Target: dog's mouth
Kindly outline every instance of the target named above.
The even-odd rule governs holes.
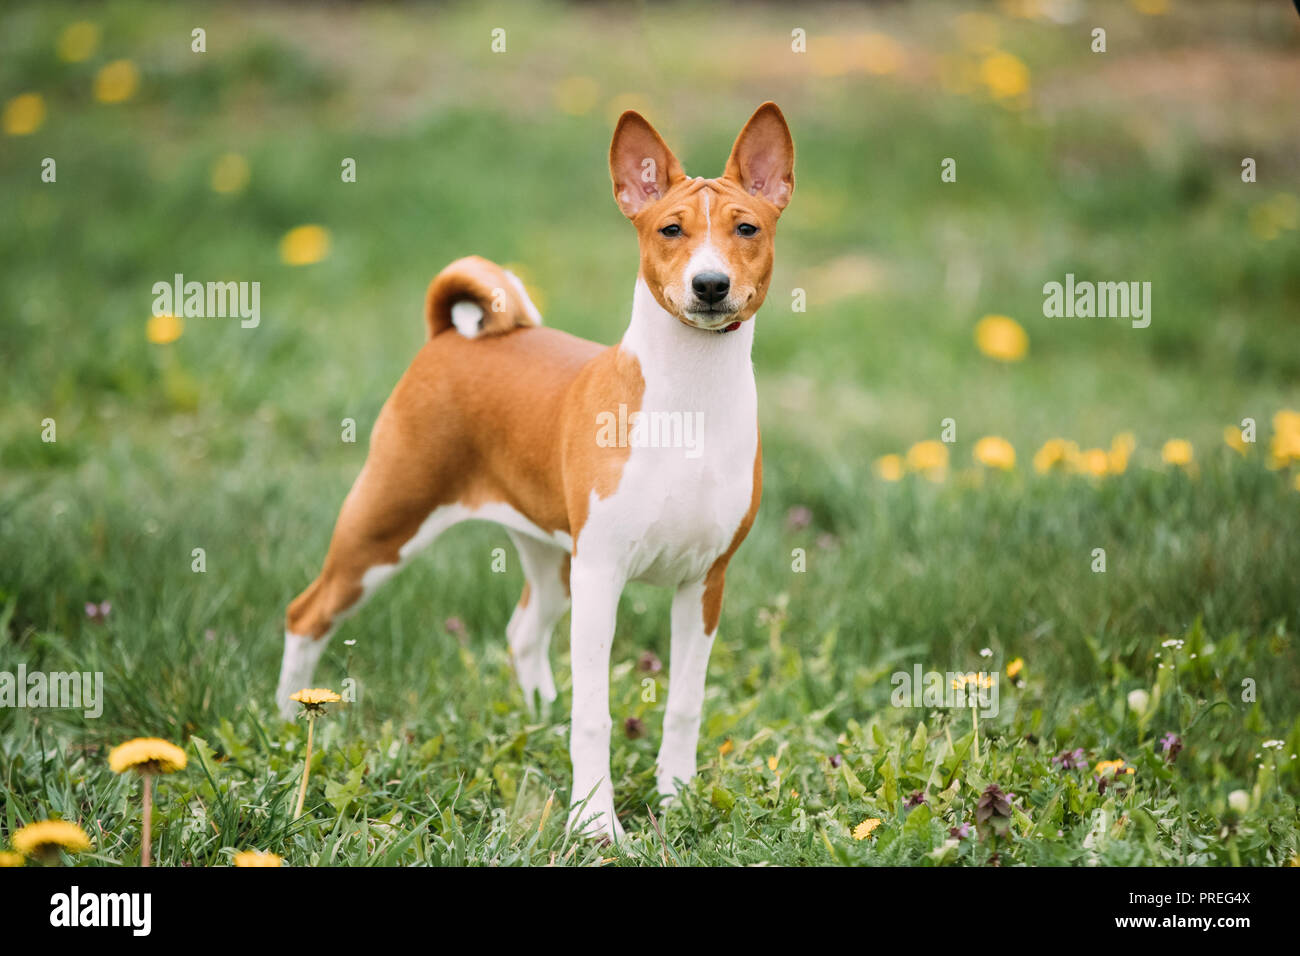
[[[742,325],[743,320],[734,318],[735,312],[713,312],[705,310],[685,313],[685,324],[702,331],[721,333],[734,331]]]
[[[683,318],[688,325],[701,330],[718,333],[730,332],[739,328],[743,323],[742,319],[737,318],[738,310],[730,307],[723,308],[723,302],[715,306],[707,306],[699,305],[689,310],[683,312]]]

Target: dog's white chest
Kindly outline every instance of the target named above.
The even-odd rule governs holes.
[[[591,548],[619,565],[627,577],[667,587],[702,578],[731,544],[751,505],[758,438],[756,389],[750,357],[752,322],[722,338],[684,327],[655,304],[642,283],[638,284],[631,328],[622,345],[638,360],[645,385],[640,407],[627,414],[629,454],[615,494],[592,502],[587,526],[582,531],[578,549]]]
[[[714,445],[705,434],[705,453],[691,459],[675,448],[633,448],[617,493],[609,500],[616,514],[615,533],[625,541],[628,577],[667,587],[701,578],[731,543],[750,506],[753,488],[753,469],[757,438],[756,420],[750,418],[746,436],[727,436]]]

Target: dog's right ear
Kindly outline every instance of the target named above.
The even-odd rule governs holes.
[[[613,135],[610,152],[610,168],[615,199],[623,213],[630,219],[634,218],[644,207],[664,196],[671,185],[685,177],[683,169],[663,140],[647,120],[637,112],[629,110],[622,114]]]

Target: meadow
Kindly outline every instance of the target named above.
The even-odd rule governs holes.
[[[0,12],[0,263],[0,670],[103,672],[104,713],[0,707],[0,850],[22,825],[49,818],[77,821],[93,842],[79,864],[135,866],[142,850],[139,784],[109,769],[108,750],[132,737],[164,737],[185,749],[187,768],[156,781],[153,857],[157,865],[227,866],[241,849],[268,850],[289,865],[1294,865],[1300,858],[1300,156],[1300,22],[1287,4],[1142,0],[1080,4],[1007,2],[728,8],[710,4],[508,6],[15,4]],[[511,265],[526,281],[549,325],[611,344],[625,329],[636,268],[635,235],[612,201],[606,162],[613,121],[627,107],[645,112],[693,175],[718,175],[738,127],[765,98],[781,104],[797,142],[796,189],[777,236],[777,267],[754,343],[765,463],[763,506],[734,562],[709,670],[698,778],[671,809],[654,800],[654,761],[669,678],[667,593],[633,585],[620,606],[611,686],[617,807],[630,840],[613,848],[566,835],[569,677],[566,616],[551,652],[561,697],[551,714],[527,716],[503,634],[523,581],[505,532],[478,524],[455,527],[339,631],[317,674],[317,685],[358,694],[318,721],[305,813],[294,820],[307,723],[282,721],[273,707],[285,605],[314,577],[379,407],[423,340],[423,290],[446,262],[474,252]],[[260,324],[225,318],[151,319],[152,287],[180,273],[193,280],[261,282]],[[1066,278],[1151,282],[1151,323],[1043,315],[1043,285]],[[999,711],[893,705],[894,673],[926,671],[997,674]],[[1107,52],[1090,51],[1093,23],[1107,28]]]

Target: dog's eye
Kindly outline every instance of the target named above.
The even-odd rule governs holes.
[[[751,237],[757,234],[759,228],[749,223],[742,223],[737,226],[737,233],[744,237]]]
[[[659,229],[660,234],[666,237],[671,238],[677,237],[681,235],[681,227],[677,224],[670,224]]]

